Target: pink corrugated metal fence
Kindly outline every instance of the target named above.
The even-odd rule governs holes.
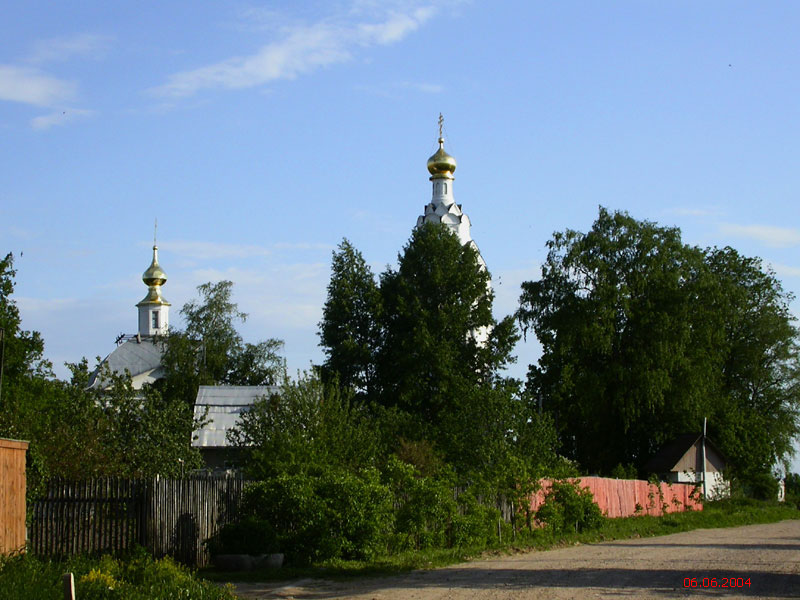
[[[582,477],[570,481],[579,481],[581,487],[590,489],[596,502],[605,516],[613,518],[647,514],[655,516],[662,515],[665,505],[667,513],[691,510],[701,511],[703,507],[694,491],[695,486],[691,484],[663,483],[657,485],[641,480],[626,480],[597,477]],[[541,480],[541,490],[531,496],[530,507],[534,512],[543,504],[546,493],[552,484],[551,480]]]

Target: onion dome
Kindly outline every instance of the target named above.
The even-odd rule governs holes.
[[[457,165],[455,158],[448,154],[444,149],[444,141],[443,137],[439,137],[438,141],[439,145],[439,149],[428,159],[427,164],[428,171],[431,173],[431,179],[454,179],[453,174]]]
[[[153,258],[151,264],[142,276],[142,280],[148,287],[148,292],[144,299],[136,305],[141,306],[151,304],[159,304],[169,306],[170,304],[165,300],[161,294],[161,286],[167,281],[167,277],[165,273],[161,268],[158,262],[157,252],[158,248],[155,244],[153,247]]]
[[[148,286],[158,286],[162,285],[166,282],[167,278],[166,274],[161,268],[158,262],[158,257],[157,253],[158,247],[154,245],[153,248],[153,258],[151,264],[143,274],[142,277],[143,282]]]

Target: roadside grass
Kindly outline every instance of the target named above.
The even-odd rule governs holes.
[[[705,503],[704,510],[669,514],[661,517],[639,516],[604,520],[599,528],[572,534],[555,536],[545,529],[526,530],[518,534],[515,539],[501,542],[497,541],[488,547],[474,548],[430,549],[404,552],[386,556],[371,561],[329,560],[306,567],[289,567],[242,572],[224,572],[208,568],[200,571],[201,577],[218,582],[251,582],[280,581],[304,578],[345,579],[367,576],[384,576],[420,569],[429,569],[451,565],[480,557],[531,551],[539,551],[580,544],[660,536],[691,530],[732,527],[800,519],[800,511],[796,506],[748,499],[729,499]]]

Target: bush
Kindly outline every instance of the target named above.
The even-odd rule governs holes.
[[[494,507],[490,507],[480,503],[473,493],[468,491],[461,494],[458,499],[459,513],[453,516],[450,535],[450,547],[483,547],[490,544],[496,537],[496,525],[501,516],[499,510]]]
[[[393,549],[399,551],[412,549],[416,550],[449,546],[448,532],[453,519],[458,513],[458,506],[454,497],[453,484],[447,475],[439,478],[422,476],[414,466],[403,462],[395,457],[391,457],[384,473],[385,478],[394,497],[395,515],[394,525],[395,533],[392,542]]]
[[[279,551],[279,546],[276,532],[274,527],[270,522],[252,517],[247,517],[238,522],[226,524],[219,532],[207,542],[208,548],[212,556],[223,554],[246,554],[255,555],[275,553]]]
[[[453,473],[443,470],[438,477],[424,477],[417,468],[392,456],[384,474],[393,494],[395,510],[394,533],[391,546],[395,551],[437,548],[472,547],[485,546],[496,538],[496,526],[501,513],[495,508],[481,503],[471,489],[463,490],[456,499]]]
[[[570,532],[578,532],[599,527],[603,522],[603,516],[598,506],[594,501],[592,493],[587,489],[581,488],[578,481],[554,481],[545,496],[545,502],[536,514],[536,519],[545,525],[550,532],[555,535]]]
[[[387,536],[391,529],[391,497],[388,489],[380,483],[377,471],[370,469],[357,475],[342,471],[330,471],[317,476],[305,473],[292,475],[285,474],[248,486],[244,491],[243,510],[250,516],[275,525],[279,550],[284,553],[289,561],[300,564],[331,558],[370,559],[385,548]]]

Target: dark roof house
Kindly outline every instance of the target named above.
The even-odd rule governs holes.
[[[644,471],[648,473],[655,473],[663,480],[676,483],[700,483],[705,481],[707,488],[707,498],[714,498],[729,494],[729,484],[723,478],[723,471],[726,465],[726,461],[722,453],[710,439],[700,434],[691,433],[682,435],[666,445],[644,465]],[[705,445],[705,467],[703,461],[703,453]]]

